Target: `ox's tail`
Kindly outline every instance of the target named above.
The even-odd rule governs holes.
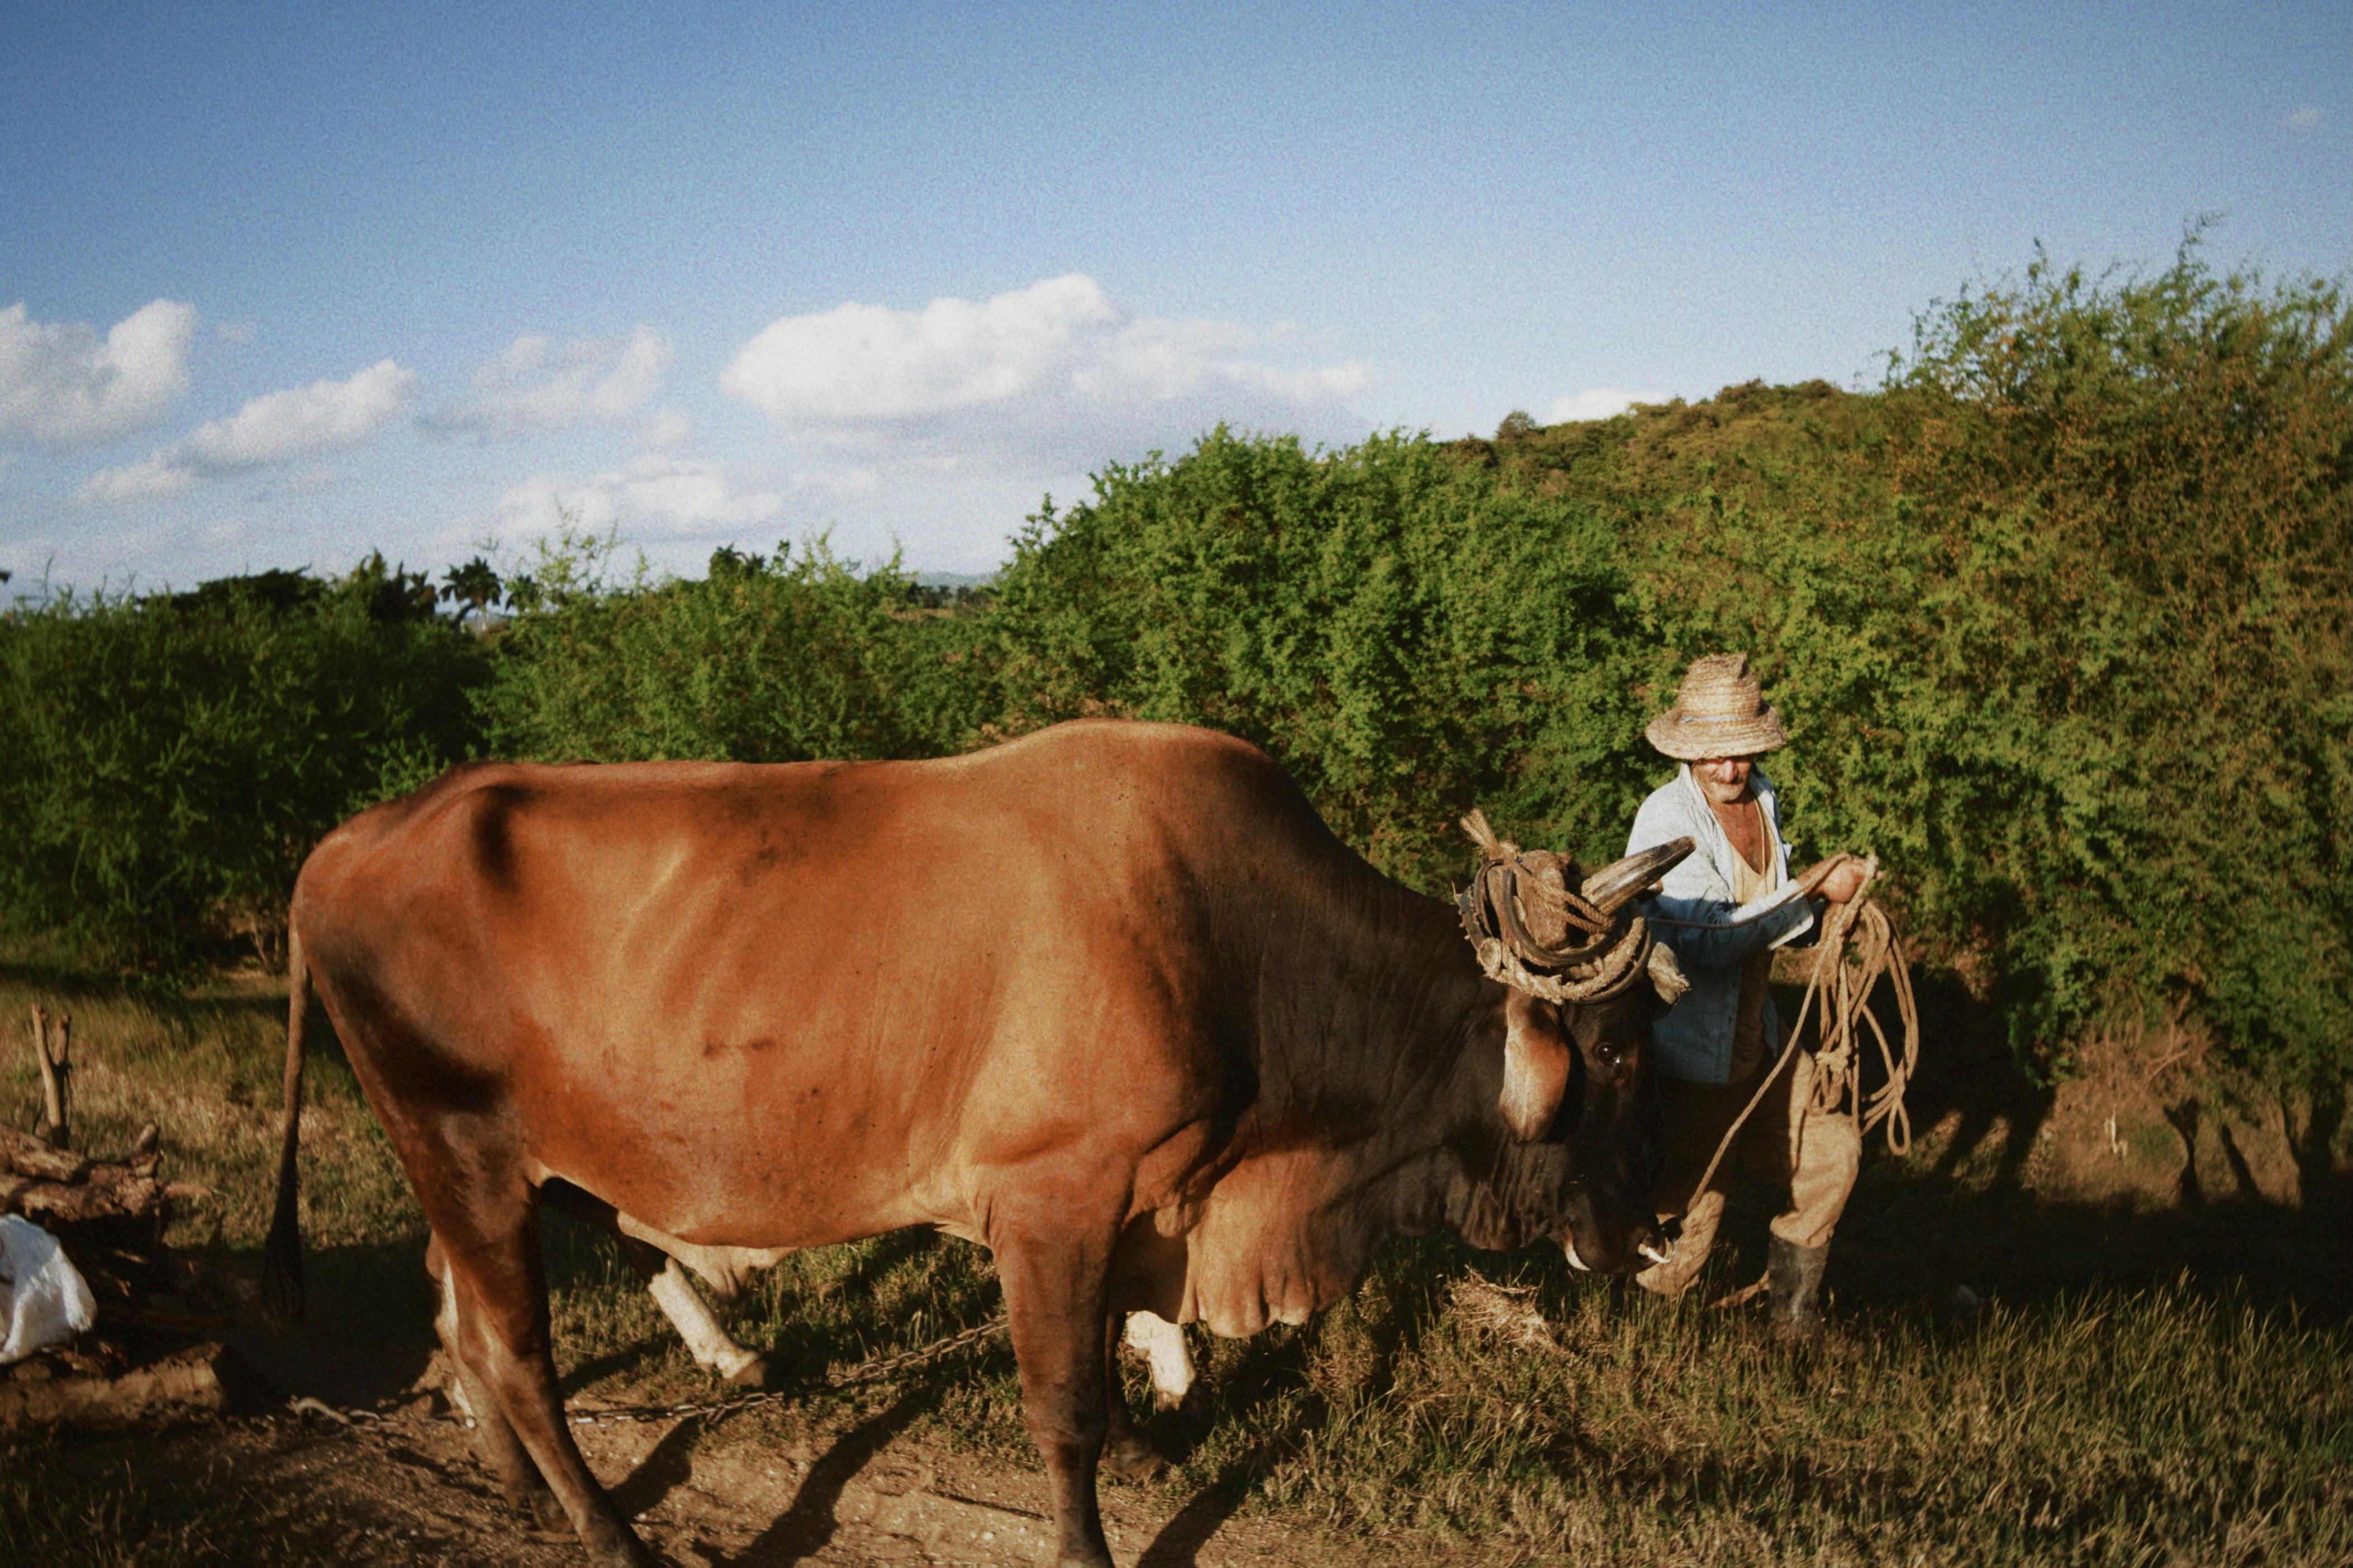
[[[300,931],[290,921],[288,949],[290,993],[287,1052],[283,1073],[283,1136],[274,1215],[265,1246],[263,1292],[264,1310],[272,1322],[281,1328],[301,1321],[305,1300],[300,1226],[298,1163],[304,1057],[304,1030],[311,997],[306,958]]]

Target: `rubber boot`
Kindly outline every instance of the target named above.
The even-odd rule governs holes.
[[[1809,1341],[1818,1336],[1823,1324],[1818,1300],[1827,1258],[1827,1247],[1802,1248],[1775,1235],[1770,1241],[1767,1273],[1772,1333],[1784,1343]]]

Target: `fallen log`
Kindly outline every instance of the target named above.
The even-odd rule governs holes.
[[[211,1197],[211,1191],[198,1183],[161,1181],[160,1130],[151,1122],[142,1129],[126,1161],[98,1161],[52,1146],[35,1135],[0,1126],[0,1213],[16,1212],[50,1228],[98,1220],[153,1219],[160,1225],[173,1202]]]
[[[140,1174],[122,1165],[93,1166],[86,1180],[72,1184],[36,1180],[18,1193],[12,1201],[11,1208],[49,1229],[105,1219],[162,1219],[164,1189],[151,1177]]]
[[[0,1127],[0,1213],[20,1215],[53,1236],[90,1289],[98,1308],[96,1323],[68,1344],[52,1346],[0,1372],[0,1430],[30,1425],[120,1425],[224,1408],[229,1400],[222,1377],[231,1365],[217,1342],[169,1351],[157,1359],[158,1344],[193,1339],[213,1341],[243,1316],[251,1285],[210,1261],[176,1253],[163,1239],[175,1204],[212,1197],[201,1183],[164,1179],[160,1128],[142,1126],[124,1158],[97,1161],[16,1129]]]
[[[39,1425],[116,1426],[166,1418],[183,1418],[228,1408],[237,1377],[231,1354],[219,1342],[204,1342],[111,1376],[69,1372],[58,1376],[57,1369],[39,1362],[24,1363],[0,1376],[0,1430]]]
[[[51,1145],[38,1137],[10,1128],[0,1128],[0,1163],[21,1175],[53,1182],[70,1184],[83,1180],[92,1166],[87,1158]]]

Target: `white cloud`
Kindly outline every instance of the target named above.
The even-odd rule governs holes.
[[[792,476],[790,485],[797,491],[822,496],[830,501],[840,502],[873,496],[882,489],[883,476],[875,466],[854,464],[813,466],[798,468]]]
[[[691,418],[680,409],[667,406],[652,412],[639,426],[637,435],[638,445],[649,450],[672,449],[685,445],[693,439],[695,429]]]
[[[344,483],[344,476],[330,464],[322,461],[297,465],[280,471],[255,489],[252,498],[257,502],[305,497],[322,493],[337,489]]]
[[[415,377],[388,358],[341,382],[323,381],[253,398],[232,416],[207,423],[185,437],[132,464],[100,470],[81,487],[80,500],[94,504],[117,504],[181,493],[201,479],[233,471],[308,458],[360,446],[401,415],[408,405]]]
[[[1669,395],[1648,392],[1630,392],[1610,387],[1596,387],[1556,399],[1548,411],[1546,423],[1553,424],[1609,418],[1624,412],[1634,404],[1665,402]]]
[[[1268,336],[1228,321],[1139,316],[1113,301],[1091,278],[1073,272],[978,302],[944,297],[915,311],[854,302],[824,312],[778,319],[744,345],[722,375],[723,389],[769,416],[786,437],[833,447],[887,446],[891,457],[950,454],[1026,457],[1036,468],[1085,468],[1149,446],[1176,447],[1220,420],[1251,428],[1302,429],[1314,436],[1359,434],[1364,425],[1345,406],[1370,381],[1362,364],[1283,365],[1267,359]]]
[[[672,353],[667,336],[650,326],[639,325],[622,343],[582,339],[560,346],[545,336],[522,335],[472,374],[473,395],[437,411],[427,421],[433,427],[497,437],[558,429],[594,422],[611,423],[626,418],[658,391]]]
[[[114,506],[142,500],[158,500],[184,492],[195,485],[197,471],[165,448],[131,464],[104,468],[92,475],[78,490],[78,499],[86,505]]]
[[[0,311],[0,436],[16,435],[61,449],[114,439],[155,424],[188,389],[186,353],[198,317],[193,306],[160,298],[117,323],[101,339],[92,325],[78,322],[42,323],[31,320],[22,301]]]
[[[820,314],[779,319],[745,344],[722,377],[723,388],[782,423],[887,419],[999,402],[1038,388],[1085,344],[1118,329],[1120,315],[1091,279],[1072,273],[979,303],[943,297],[917,313],[852,302]]]
[[[550,535],[565,527],[601,534],[616,529],[631,540],[709,537],[769,522],[784,511],[784,498],[771,491],[742,489],[717,465],[647,453],[623,468],[585,477],[538,475],[509,489],[501,497],[492,532],[500,542]],[[470,524],[466,538],[480,539],[480,526]]]
[[[280,462],[356,447],[400,415],[406,406],[415,380],[412,374],[387,358],[342,382],[318,381],[307,386],[269,394],[248,402],[235,416],[207,423],[177,445],[204,468],[223,470]]]
[[[2301,132],[2312,131],[2319,126],[2324,118],[2322,111],[2316,106],[2300,106],[2284,116],[2286,125],[2293,130]]]

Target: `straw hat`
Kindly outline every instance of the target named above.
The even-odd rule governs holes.
[[[1787,740],[1778,710],[1764,702],[1758,680],[1750,669],[1746,654],[1721,654],[1700,657],[1688,667],[1678,690],[1675,705],[1648,725],[1645,735],[1657,750],[1672,758],[1686,762],[1715,758],[1751,756],[1781,748]]]

